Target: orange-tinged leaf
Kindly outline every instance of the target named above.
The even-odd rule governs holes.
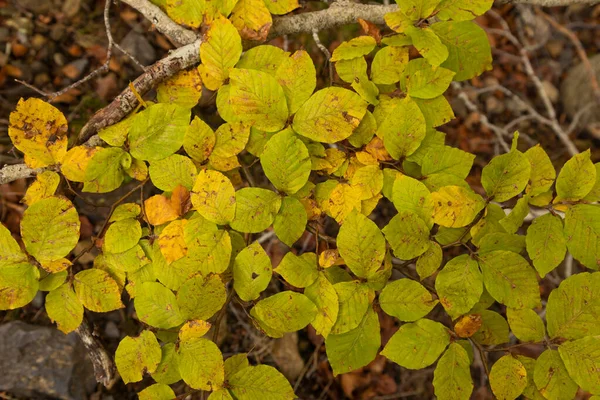
[[[269,31],[272,24],[272,17],[263,0],[239,0],[233,10],[230,19],[239,32],[242,39],[251,40],[264,41],[267,37]]]
[[[59,163],[64,159],[67,151],[67,134],[68,128],[66,119],[60,111],[48,103],[36,98],[31,98],[26,100],[20,99],[15,110],[10,114],[9,127],[8,133],[15,147],[25,154],[25,163],[32,168],[40,168]]]
[[[455,333],[460,337],[465,338],[470,337],[478,331],[482,324],[482,320],[481,315],[477,314],[472,314],[461,317],[456,323],[454,329]]]
[[[70,261],[64,258],[62,258],[57,260],[41,263],[42,268],[48,272],[52,273],[56,273],[65,270],[71,266],[72,264]]]
[[[70,181],[75,182],[84,182],[86,173],[85,172],[89,163],[97,151],[101,149],[100,147],[77,146],[70,149],[66,154],[62,161],[60,169],[62,174]]]
[[[344,261],[339,254],[338,249],[328,249],[319,254],[319,266],[323,268],[328,268],[335,265],[344,265]]]
[[[148,222],[152,225],[161,225],[168,222],[176,220],[179,216],[179,214],[172,206],[171,200],[162,195],[155,195],[145,200],[144,205]]]
[[[163,229],[158,239],[160,250],[168,264],[169,264],[183,257],[187,254],[187,246],[184,237],[184,228],[188,221],[186,220],[178,220],[172,222]]]

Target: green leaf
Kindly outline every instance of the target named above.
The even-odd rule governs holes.
[[[155,371],[151,373],[152,378],[157,382],[167,385],[178,382],[181,378],[178,369],[176,353],[176,343],[165,343],[161,349],[161,359]]]
[[[592,393],[600,393],[600,336],[589,336],[574,341],[563,343],[558,347],[558,351],[571,378],[585,391]]]
[[[542,147],[539,144],[527,150],[524,154],[529,160],[531,168],[531,174],[528,185],[525,192],[533,196],[543,193],[550,189],[556,177],[556,172],[550,159]]]
[[[331,143],[337,142],[348,138],[359,124],[366,111],[367,103],[357,94],[349,90],[337,87],[329,87],[315,92],[298,110],[294,118],[293,125],[294,131],[301,135],[318,142]]]
[[[226,359],[224,364],[225,372],[225,379],[228,380],[231,376],[245,368],[246,368],[250,365],[247,358],[248,354],[246,353],[240,353],[233,355]]]
[[[138,382],[142,380],[144,372],[153,373],[161,360],[161,348],[154,334],[151,331],[145,330],[137,337],[132,337],[128,336],[121,340],[115,354],[115,362],[119,373],[125,384],[132,382]]]
[[[188,257],[192,262],[197,263],[197,269],[202,275],[206,276],[212,273],[219,274],[226,271],[230,263],[232,252],[232,243],[230,234],[224,230],[218,230],[213,232],[203,233],[198,236],[191,241],[187,241],[188,245]]]
[[[194,160],[201,163],[207,160],[211,153],[216,143],[216,137],[212,129],[204,121],[197,117],[194,118],[187,129],[184,137],[183,146],[187,154]]]
[[[117,189],[121,184],[125,177],[124,169],[129,168],[132,161],[130,155],[119,148],[114,148],[110,147],[96,151],[87,165],[85,173],[83,192],[88,192],[105,193]]]
[[[430,245],[429,249],[418,258],[416,262],[416,270],[421,280],[425,279],[435,273],[442,263],[443,255],[442,249],[440,245],[436,242],[430,241]]]
[[[368,80],[367,71],[367,65],[366,61],[364,57],[352,58],[354,59],[336,61],[335,65],[336,71],[338,74],[339,78],[345,82],[352,84],[355,79],[363,78]]]
[[[339,298],[339,307],[338,316],[331,331],[332,334],[340,334],[345,333],[355,328],[359,325],[368,309],[373,298],[373,292],[368,286],[363,284],[358,281],[351,281],[347,282],[340,282],[333,285]]]
[[[577,201],[587,196],[594,186],[596,181],[596,168],[590,159],[591,153],[589,149],[586,152],[575,155],[565,163],[556,180],[556,186],[557,198],[553,201],[557,203],[560,201]]]
[[[150,386],[138,393],[139,400],[170,400],[177,397],[176,396],[172,389],[168,386],[164,384],[154,384]]]
[[[399,82],[408,63],[409,57],[407,48],[389,46],[379,50],[375,55],[371,67],[371,78],[374,83],[387,85]]]
[[[262,291],[265,290],[271,280],[272,272],[271,260],[262,247],[258,242],[253,242],[251,245],[245,248],[236,256],[233,268],[234,289],[242,301],[249,301],[257,299]]]
[[[45,275],[42,273],[39,279],[39,291],[51,291],[56,289],[63,284],[66,280],[68,274],[68,270],[64,270],[57,273],[46,273]]]
[[[105,264],[109,266],[114,270],[128,272],[132,273],[138,270],[151,261],[146,256],[141,246],[136,243],[132,248],[121,253],[109,253],[107,252],[103,253]],[[116,222],[121,223],[122,221]]]
[[[383,230],[386,239],[393,249],[395,255],[400,259],[407,260],[417,257],[424,253],[429,247],[429,230],[424,221],[411,211],[401,211],[393,218]]]
[[[335,375],[346,373],[365,366],[374,360],[381,345],[380,328],[378,316],[370,307],[362,318],[357,327],[347,332],[340,334],[331,334],[327,337],[325,342],[328,359]]]
[[[600,201],[600,161],[599,163],[595,163],[594,165],[596,169],[596,181],[592,189],[589,194],[585,196],[584,200],[588,201],[589,202],[595,202]]]
[[[22,252],[20,247],[16,240],[12,236],[10,232],[7,227],[0,223],[0,248],[2,248],[2,252],[0,254],[0,268],[8,265],[20,263],[27,261],[27,256]]]
[[[217,82],[217,85],[206,85],[212,90],[216,90],[229,76],[229,70],[234,67],[240,58],[242,51],[242,47],[241,38],[237,30],[228,19],[222,16],[218,16],[210,25],[200,46],[200,59],[203,66],[201,69],[201,75],[207,74],[211,79],[203,79],[205,84],[213,80]]]
[[[233,69],[230,73],[230,77],[231,87],[229,95],[229,101],[238,121],[250,123],[258,129],[271,132],[280,130],[283,128],[288,117],[288,111],[286,99],[283,89],[274,77],[264,72],[247,69]]]
[[[244,52],[236,67],[244,69],[249,69],[261,71],[269,74],[275,76],[277,69],[281,66],[285,59],[289,54],[277,46],[269,45],[261,45]]]
[[[109,222],[115,222],[123,220],[132,218],[136,218],[140,215],[141,211],[141,206],[135,203],[124,203],[116,207],[109,219]]]
[[[180,309],[175,296],[171,291],[160,283],[156,282],[144,282],[136,295],[134,303],[137,316],[139,320],[153,327],[164,329],[172,328],[183,323],[185,319]]]
[[[423,183],[406,175],[399,175],[395,180],[393,187],[392,197],[393,203],[396,209],[402,211],[410,211],[420,217],[426,224],[429,229],[433,226],[433,203],[430,192]]]
[[[283,258],[278,267],[274,271],[281,275],[288,283],[295,287],[304,288],[313,284],[318,279],[319,275],[317,268],[317,258],[315,253],[303,253],[302,255],[298,256],[290,252],[288,252]]]
[[[451,21],[447,22],[439,22],[429,26],[447,48],[449,54],[447,59],[440,65],[457,73],[454,78],[455,81],[463,81],[474,77],[491,68],[492,59],[490,46],[486,32],[476,24],[470,21],[458,22]]]
[[[78,214],[72,203],[64,197],[50,197],[33,203],[24,213],[21,223],[21,235],[27,251],[41,263],[55,261],[67,256],[77,243],[79,239],[80,222]]]
[[[318,277],[314,283],[306,288],[304,294],[317,306],[317,315],[311,323],[315,329],[316,333],[322,335],[326,340],[337,319],[339,308],[339,298],[334,286],[327,278],[323,272],[319,272]]]
[[[498,221],[501,226],[509,233],[513,233],[517,232],[522,225],[525,219],[530,211],[529,202],[530,196],[525,196],[518,199],[517,202],[510,213],[502,219]]]
[[[191,195],[191,201],[195,209],[206,219],[217,224],[224,225],[229,223],[234,217],[236,209],[236,195],[235,190],[229,178],[217,171],[207,170],[201,170],[197,177]]]
[[[585,266],[591,269],[597,270],[600,265],[600,208],[596,205],[578,204],[568,209],[565,216],[565,220],[564,233],[568,250],[573,256]]]
[[[486,288],[495,300],[510,307],[518,309],[535,307],[539,305],[540,301],[539,287],[535,273],[526,260],[518,254],[508,251],[498,250],[484,254],[479,257],[479,264],[483,274],[483,278]]]
[[[57,323],[57,328],[66,334],[76,329],[82,323],[84,309],[83,306],[77,297],[74,291],[69,284],[65,283],[57,289],[50,291],[46,297],[46,301],[45,305],[48,316],[52,321]]]
[[[154,161],[150,163],[149,172],[152,182],[158,189],[169,192],[173,191],[179,184],[190,190],[192,189],[197,173],[196,167],[190,158],[178,154],[174,154],[161,160]]]
[[[162,159],[178,151],[183,144],[184,139],[190,120],[191,113],[190,109],[174,104],[159,103],[150,106],[145,110],[140,112],[135,116],[130,129],[128,137],[130,152],[133,157],[142,160],[148,160],[153,161]]]
[[[221,124],[215,133],[215,145],[209,158],[212,163],[217,163],[235,156],[243,151],[249,139],[250,133],[250,127],[247,123],[237,122]]]
[[[301,202],[297,199],[293,197],[284,197],[282,200],[281,207],[273,222],[273,227],[276,234],[280,241],[291,247],[297,240],[301,238],[305,230],[308,218],[306,210]]]
[[[259,326],[264,327],[268,335],[272,337],[282,337],[284,333],[300,330],[307,326],[317,316],[317,309],[313,302],[306,296],[302,294],[290,291],[283,291],[259,301],[251,310],[250,315],[258,322]]]
[[[302,104],[306,102],[312,94],[316,86],[316,69],[310,56],[305,50],[298,50],[289,57],[286,57],[277,69],[275,76],[278,82],[283,89],[285,94],[290,115],[295,114]]]
[[[527,373],[523,364],[516,358],[509,354],[502,357],[497,361],[493,365],[489,375],[490,385],[495,396],[500,400],[513,400],[520,396],[527,385]]]
[[[539,392],[535,385],[534,378],[534,371],[536,360],[532,358],[520,355],[516,355],[516,357],[524,366],[526,370],[527,374],[527,385],[523,391],[522,395],[528,398],[536,400],[543,400],[544,398]]]
[[[494,201],[501,202],[508,200],[522,192],[528,182],[531,171],[531,166],[524,154],[518,151],[513,151],[493,158],[491,162],[483,168],[481,179],[481,183],[489,197],[493,197]]]
[[[236,205],[235,216],[231,222],[231,227],[240,232],[255,233],[260,232],[268,228],[273,222],[281,206],[281,197],[276,193],[270,190],[259,188],[242,188],[236,192]]]
[[[180,331],[179,338],[179,346],[177,354],[177,361],[182,379],[193,389],[209,390],[216,390],[222,386],[224,379],[224,366],[222,354],[216,344],[209,340],[194,335],[182,336],[182,331]],[[193,321],[187,324],[193,324]]]
[[[128,133],[135,114],[131,114],[131,115],[119,122],[115,124],[102,129],[98,132],[98,136],[104,141],[111,146],[118,147],[123,146],[127,138]],[[71,148],[68,153],[72,151]],[[64,165],[65,160],[63,160]]]
[[[116,310],[124,307],[121,301],[121,290],[115,280],[106,272],[96,268],[80,271],[74,277],[74,288],[78,298],[85,308],[91,311],[98,312],[106,312]]]
[[[548,333],[551,338],[577,339],[597,334],[600,330],[600,296],[600,273],[580,273],[567,278],[561,282],[560,286],[552,291],[549,296],[546,308],[546,317]]]
[[[39,270],[34,266],[26,262],[21,263],[7,264],[0,266],[0,293],[3,293],[0,297],[0,310],[9,310],[19,308],[25,306],[33,300],[38,291],[39,285],[38,281],[39,277]]]
[[[521,235],[504,233],[505,232],[491,232],[482,237],[478,244],[480,254],[487,252],[498,250],[504,250],[516,253],[521,253],[525,248],[525,237]]]
[[[569,400],[574,398],[578,388],[577,384],[570,377],[560,356],[557,350],[547,349],[539,356],[535,364],[534,373],[534,382],[541,395],[548,399],[559,400]]]
[[[223,283],[218,275],[213,275],[205,277],[199,275],[191,278],[184,283],[179,289],[177,293],[177,303],[185,319],[190,320],[194,319],[207,320],[217,313],[225,304],[227,296],[227,292]]]
[[[563,223],[560,217],[551,214],[547,214],[533,220],[532,224],[528,227],[526,237],[527,251],[538,273],[543,277],[559,265],[565,259],[567,241],[563,234]]]
[[[430,130],[435,127],[443,125],[453,120],[455,116],[452,107],[446,98],[442,95],[431,99],[425,99],[413,98],[413,100],[419,107],[425,118],[427,128]],[[442,134],[441,132],[437,132],[438,136]],[[443,140],[441,144],[443,145]],[[414,156],[414,154],[410,156]]]
[[[329,61],[334,62],[341,60],[349,60],[369,54],[376,46],[376,42],[374,38],[370,36],[360,36],[341,43],[334,51]]]
[[[439,66],[449,57],[449,50],[434,31],[429,27],[418,28],[413,26],[408,26],[405,31],[408,36],[412,39],[412,43],[422,56],[433,66]]]
[[[464,254],[450,260],[438,274],[435,283],[435,287],[439,297],[440,302],[448,314],[454,318],[466,313],[477,303],[483,292],[483,279],[477,261]]]
[[[492,7],[493,0],[472,0],[468,1],[460,0],[441,0],[435,11],[439,12],[435,15],[441,20],[446,20],[451,19],[455,21],[466,21],[471,20],[478,16],[482,15]]]
[[[422,319],[412,323],[407,323],[401,326],[399,330],[393,335],[381,353],[383,355],[390,360],[408,369],[422,369],[434,363],[442,353],[450,342],[450,337],[446,328],[440,323],[426,319]]]
[[[433,309],[438,302],[427,289],[417,282],[409,279],[400,279],[387,284],[380,294],[379,299],[380,305],[384,312],[397,318],[402,321],[415,321],[424,317]]]
[[[131,218],[114,222],[110,225],[105,234],[104,241],[102,245],[104,252],[113,253],[122,253],[136,246],[142,236],[142,229],[139,221]]]
[[[465,179],[468,175],[472,167],[475,157],[474,155],[453,147],[448,146],[444,146],[440,148],[436,148],[428,152],[424,155],[421,167],[423,175],[429,175],[437,173],[445,173],[457,176],[462,179]]]
[[[406,97],[393,108],[388,115],[379,126],[376,135],[383,139],[385,148],[394,159],[399,159],[410,155],[416,151],[426,135],[426,127],[425,118],[417,105],[410,97]]]
[[[240,400],[292,400],[296,398],[293,390],[287,379],[273,367],[266,365],[260,365],[256,366],[252,366],[242,369],[231,376],[228,381],[228,388],[235,399]]]
[[[489,345],[495,345],[507,343],[509,339],[509,327],[505,319],[499,314],[495,312],[487,310],[477,311],[481,318],[482,324],[478,331],[471,337],[480,344]]]
[[[445,186],[436,191],[431,194],[434,205],[433,221],[437,224],[446,227],[457,228],[466,226],[473,222],[481,210],[485,207],[485,203],[481,196],[477,194],[470,189],[459,186]]]
[[[440,67],[433,67],[424,59],[415,59],[410,62],[408,68],[409,77],[406,84],[408,93],[411,97],[425,99],[433,99],[443,94],[448,88],[455,74],[453,71]]]
[[[380,267],[386,252],[385,240],[381,232],[375,223],[365,216],[357,212],[352,212],[346,217],[337,237],[337,244],[339,252],[346,264],[355,275],[359,277],[366,278],[374,274]]]
[[[511,329],[514,335],[520,340],[527,343],[528,341],[535,342],[543,340],[545,336],[545,327],[543,322],[539,315],[533,310],[525,308],[520,310],[511,308],[507,308],[506,314]]]
[[[305,185],[308,180],[311,170],[311,163],[308,150],[304,144],[294,133],[291,129],[287,129],[274,135],[267,143],[260,157],[260,161],[266,176],[273,183],[276,188],[289,194],[295,193]]]
[[[470,360],[467,352],[459,343],[451,343],[446,351],[439,360],[434,372],[433,383],[435,394],[438,400],[469,400],[473,389],[473,384],[470,371]]]

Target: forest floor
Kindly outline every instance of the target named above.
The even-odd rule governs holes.
[[[578,41],[592,63],[600,80],[600,6],[576,6],[546,9],[541,14],[528,6],[498,5],[492,11],[476,21],[488,31],[493,50],[493,68],[476,79],[456,85],[447,93],[457,118],[439,129],[447,134],[446,143],[477,155],[469,182],[476,191],[481,189],[479,182],[481,169],[493,156],[502,152],[501,140],[509,144],[514,130],[520,130],[520,148],[525,149],[540,143],[558,167],[571,157],[553,122],[579,150],[592,149],[592,161],[600,162],[600,106],[593,106],[594,95],[588,70],[580,66],[581,58],[577,51]],[[104,1],[97,0],[0,0],[0,166],[20,162],[20,156],[11,145],[7,132],[9,115],[20,98],[39,96],[36,92],[15,80],[21,80],[46,92],[58,91],[102,65],[107,58],[105,29],[102,14]],[[382,356],[360,370],[333,378],[320,337],[310,328],[277,340],[266,337],[253,327],[243,309],[233,302],[221,328],[220,346],[225,356],[248,351],[252,360],[277,366],[292,382],[299,397],[305,399],[433,399],[432,367],[417,371],[407,370],[385,360]],[[54,103],[67,117],[72,141],[92,114],[104,106],[143,71],[127,57],[117,52],[107,72],[57,98]],[[114,39],[143,65],[149,65],[166,55],[173,45],[133,9],[120,3],[110,17]],[[140,328],[133,316],[132,306],[114,312],[88,315],[95,328],[94,332],[112,354],[122,336],[138,334]],[[0,221],[16,234],[25,208],[20,202],[28,182],[20,180],[0,186]],[[44,311],[42,294],[24,309],[0,313],[0,324],[16,320],[44,326],[52,325]],[[325,58],[309,34],[271,42],[292,51],[302,48],[308,50],[317,66],[324,66],[319,72],[321,87],[328,79]],[[81,245],[85,246],[102,223],[106,210],[87,208],[79,201],[82,212]],[[129,399],[148,384],[147,380],[126,386],[118,382],[110,391],[98,386],[90,399]],[[320,39],[331,51],[341,42],[359,34],[361,28],[357,24],[343,29],[320,32]],[[492,399],[481,370],[475,372],[474,399]],[[393,319],[381,313],[382,339],[384,344],[398,328]],[[274,239],[264,244],[276,265],[283,256],[286,247]],[[195,111],[208,119],[217,112],[214,103],[202,101]],[[88,196],[94,201],[102,200],[109,204],[126,192],[127,188],[109,194]],[[562,277],[552,275],[542,280],[542,290],[551,291]],[[314,236],[308,234],[298,242],[307,252],[315,249]],[[306,2],[303,7],[308,10],[324,8],[323,2]],[[537,356],[541,349],[521,347],[523,354]],[[385,206],[375,218],[387,218]],[[79,260],[84,265],[91,265],[91,256]],[[271,290],[278,290],[282,282],[273,281]],[[573,93],[578,81],[582,87]]]

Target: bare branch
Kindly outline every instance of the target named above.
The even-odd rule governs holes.
[[[116,371],[115,365],[113,361],[102,344],[97,339],[92,336],[92,332],[86,318],[84,318],[80,326],[76,330],[76,332],[82,341],[88,352],[88,354],[93,366],[96,380],[110,390],[118,378]]]
[[[147,0],[122,0],[122,1],[137,10],[156,26],[157,30],[169,38],[177,47],[193,43],[198,37],[196,33],[190,30],[184,28],[173,21],[158,7]]]
[[[39,173],[43,171],[42,169],[33,169],[24,164],[16,164],[14,165],[7,165],[0,169],[0,184],[8,183],[14,181],[18,179],[34,177]]]
[[[316,44],[319,49],[325,56],[329,71],[329,85],[332,86],[333,84],[333,65],[330,60],[331,58],[331,54],[327,48],[322,44],[319,38],[317,29],[311,33]]]

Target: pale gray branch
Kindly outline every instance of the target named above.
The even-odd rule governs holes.
[[[33,169],[24,164],[17,164],[13,165],[7,165],[0,169],[0,184],[8,183],[14,181],[18,179],[34,177],[43,170],[41,169]]]
[[[120,0],[129,5],[138,11],[151,22],[156,26],[157,30],[168,37],[178,46],[190,44],[194,42],[197,38],[197,34],[194,32],[185,28],[171,20],[161,9],[147,0]]]

